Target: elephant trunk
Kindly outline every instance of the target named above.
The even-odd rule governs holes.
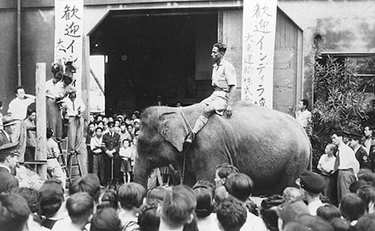
[[[141,158],[138,157],[135,162],[134,171],[134,181],[142,185],[146,188],[147,188],[147,181],[150,171],[150,167],[145,159]]]

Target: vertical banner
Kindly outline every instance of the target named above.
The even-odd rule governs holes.
[[[75,82],[75,86],[79,94],[81,93],[82,60],[83,26],[83,14],[84,0],[55,0],[55,37],[54,54],[54,58],[56,62],[64,63],[71,60],[76,68],[76,72],[73,76]]]
[[[275,41],[277,4],[277,0],[243,0],[243,46],[242,69],[242,80],[241,99],[245,101],[270,108],[273,108],[273,65]]]

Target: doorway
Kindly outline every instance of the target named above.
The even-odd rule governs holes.
[[[218,15],[217,11],[196,11],[192,12],[185,10],[181,12],[171,12],[159,11],[141,12],[117,11],[110,13],[90,35],[90,55],[103,55],[107,57],[105,65],[105,109],[107,114],[130,112],[136,110],[142,110],[148,106],[155,105],[160,101],[165,105],[174,106],[178,103],[185,105],[196,103],[210,94],[211,63],[210,56],[212,44],[217,41]]]

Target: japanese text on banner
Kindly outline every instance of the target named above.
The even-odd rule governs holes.
[[[54,57],[55,61],[59,62],[64,63],[68,61],[72,61],[77,70],[73,76],[75,83],[76,88],[80,93],[81,87],[82,56],[83,26],[83,0],[55,0],[55,38]]]
[[[249,1],[244,1],[243,14],[243,52],[242,75],[242,81],[241,98],[248,102],[272,108],[273,102],[273,64],[275,40],[276,18],[277,0],[253,0]]]

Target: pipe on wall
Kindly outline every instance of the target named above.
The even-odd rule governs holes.
[[[22,85],[21,71],[21,0],[17,0],[17,72],[18,82],[17,80],[18,86],[20,86]]]

